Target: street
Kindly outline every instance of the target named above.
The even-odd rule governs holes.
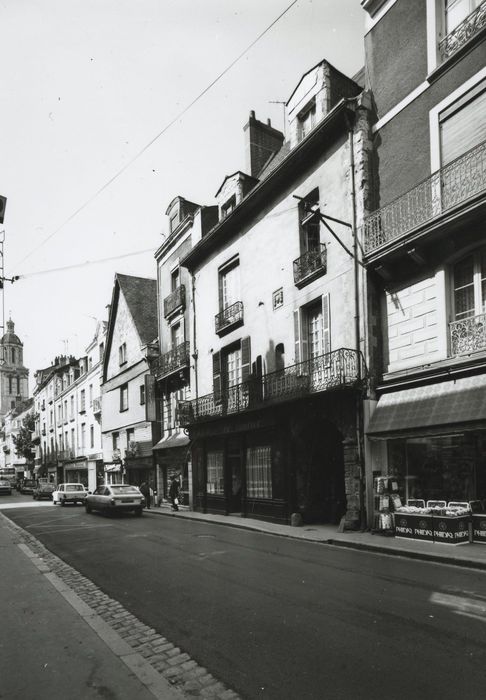
[[[57,507],[41,507],[7,508],[4,513],[144,622],[153,627],[245,698],[341,698],[408,697],[483,698],[486,679],[486,576],[480,572],[348,550],[148,513],[143,518],[88,515],[79,506]]]

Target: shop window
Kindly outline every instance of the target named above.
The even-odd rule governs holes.
[[[255,498],[272,499],[272,477],[271,446],[256,446],[254,447],[248,447],[246,453],[246,490],[248,498]]]
[[[208,494],[224,495],[224,456],[223,451],[213,451],[207,453],[207,482],[206,489]]]

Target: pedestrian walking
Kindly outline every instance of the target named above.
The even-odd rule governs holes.
[[[169,490],[169,497],[171,501],[172,506],[172,510],[177,511],[179,510],[179,503],[180,485],[178,479],[174,476],[172,479]]]
[[[147,509],[150,509],[151,505],[151,500],[150,489],[148,483],[144,481],[140,486],[140,490],[143,495],[145,498],[146,505]]]

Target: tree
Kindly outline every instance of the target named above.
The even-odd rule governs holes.
[[[23,457],[29,462],[32,462],[35,456],[35,448],[36,442],[33,440],[32,435],[35,429],[35,423],[38,416],[34,412],[30,412],[23,418],[22,423],[17,435],[12,435],[13,442],[15,446],[15,451],[18,456]]]

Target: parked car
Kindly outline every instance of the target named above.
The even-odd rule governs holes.
[[[126,484],[114,484],[100,486],[92,493],[88,493],[85,503],[86,512],[99,511],[106,513],[121,512],[134,512],[136,516],[141,516],[145,504],[145,500],[143,495],[138,487]]]
[[[11,495],[11,486],[10,481],[2,479],[1,481],[0,479],[0,495]]]
[[[53,491],[52,496],[53,504],[59,504],[63,506],[67,503],[77,503],[84,504],[87,495],[87,491],[84,485],[80,483],[63,483],[58,486],[56,490]]]
[[[45,499],[52,500],[52,495],[55,489],[56,488],[54,484],[49,484],[43,483],[37,485],[33,492],[33,500],[40,500]]]
[[[21,485],[19,491],[23,494],[32,494],[37,486],[36,482],[33,480],[24,480]]]

